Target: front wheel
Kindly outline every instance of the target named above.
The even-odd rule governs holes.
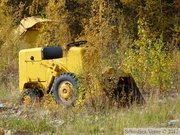
[[[77,95],[77,79],[76,79],[74,74],[72,73],[65,73],[61,75],[55,80],[55,81],[53,89],[53,93],[55,97],[57,103],[64,104],[62,105],[68,106],[72,106],[74,103],[76,99]]]

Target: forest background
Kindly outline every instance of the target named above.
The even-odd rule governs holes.
[[[180,17],[180,2],[177,0],[87,0],[48,0],[31,0],[27,1],[23,0],[0,0],[0,57],[1,61],[0,66],[0,81],[7,83],[17,83],[18,79],[18,53],[20,49],[49,45],[48,46],[58,45],[63,46],[71,42],[81,40],[87,40],[90,46],[94,46],[100,50],[102,66],[110,66],[122,69],[126,72],[132,73],[140,89],[145,91],[158,90],[165,91],[174,88],[179,88],[180,58]],[[18,26],[22,18],[33,16],[50,19],[55,21],[50,24],[46,24],[40,29],[41,33],[38,37],[36,44],[29,44],[25,41],[12,41],[13,37],[10,33],[11,30]]]

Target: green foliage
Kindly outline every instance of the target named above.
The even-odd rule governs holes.
[[[172,56],[172,60],[170,62],[170,66],[172,74],[172,76],[173,76],[171,81],[172,81],[173,87],[175,90],[176,88],[178,92],[178,90],[180,85],[180,80],[179,82],[180,78],[180,74],[179,76],[180,70],[179,66],[180,68],[180,51],[178,50],[173,50],[172,54],[171,58]]]
[[[170,66],[170,62],[171,58],[168,55],[165,50],[162,35],[161,37],[155,41],[153,43],[152,41],[147,39],[142,41],[138,40],[135,43],[133,47],[137,47],[135,48],[137,49],[131,48],[125,53],[126,57],[124,60],[123,66],[125,67],[127,72],[130,72],[135,76],[138,83],[143,89],[148,90],[147,88],[149,87],[154,88],[161,90],[166,90],[171,87],[171,82],[172,76]]]

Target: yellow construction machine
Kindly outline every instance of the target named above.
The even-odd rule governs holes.
[[[66,56],[63,56],[63,49],[59,46],[44,47],[27,49],[21,50],[19,53],[19,82],[20,92],[29,95],[34,101],[38,97],[42,97],[46,94],[53,94],[56,102],[65,106],[72,106],[75,102],[78,96],[79,90],[79,80],[80,76],[86,73],[87,74],[92,77],[96,77],[95,75],[91,74],[91,70],[99,68],[98,51],[94,51],[90,55],[89,51],[91,48],[86,45],[86,41],[77,41],[79,42],[74,42],[67,45],[69,49]],[[145,102],[134,80],[131,75],[132,74],[126,73],[120,73],[110,67],[109,68],[99,73],[104,77],[103,83],[97,78],[95,83],[98,83],[100,89],[104,92],[107,97],[116,99],[117,102],[122,100],[128,104],[133,102],[140,103]],[[114,76],[118,76],[117,80],[113,82]],[[87,81],[88,83],[88,79],[84,79]]]

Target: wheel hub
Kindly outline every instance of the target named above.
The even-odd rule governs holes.
[[[72,99],[74,93],[73,90],[73,85],[68,81],[64,81],[60,83],[58,90],[59,96],[62,100],[69,101],[71,99]]]

